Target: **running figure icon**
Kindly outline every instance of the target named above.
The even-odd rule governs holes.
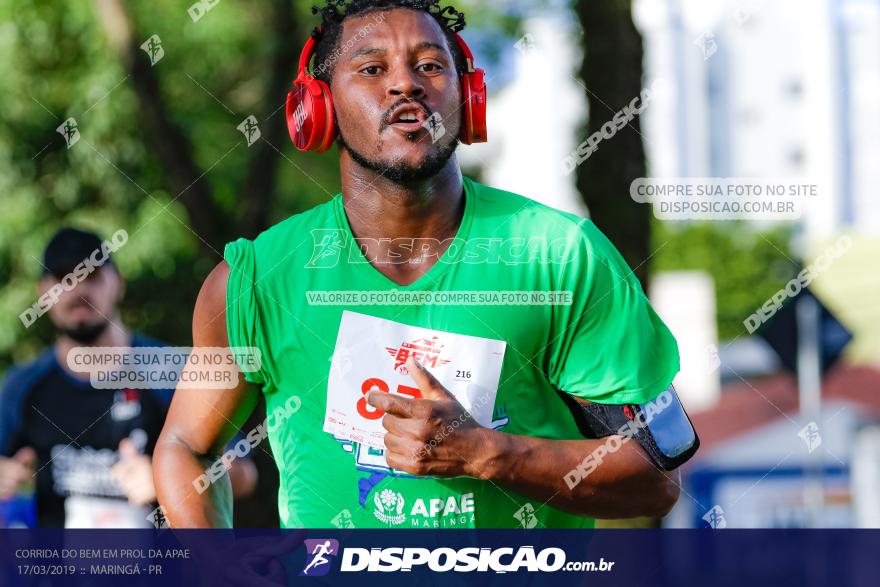
[[[318,540],[307,540],[308,551],[311,559],[303,570],[300,576],[308,576],[310,571],[314,569],[318,570],[317,575],[324,575],[329,571],[329,566],[324,568],[316,569],[322,565],[327,565],[330,561],[329,556],[335,556],[338,552],[338,542],[335,540],[327,539],[322,541]]]

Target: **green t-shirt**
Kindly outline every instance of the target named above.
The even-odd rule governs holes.
[[[227,328],[231,346],[258,347],[262,356],[261,368],[246,377],[262,386],[269,414],[293,414],[269,427],[268,437],[280,474],[279,509],[282,527],[496,528],[513,527],[593,527],[594,520],[571,515],[490,482],[464,477],[448,479],[415,477],[386,468],[381,451],[337,438],[323,430],[330,366],[344,309],[408,325],[506,342],[491,426],[508,433],[553,439],[583,439],[559,391],[599,403],[639,403],[652,400],[669,386],[680,365],[675,339],[653,310],[633,273],[613,246],[591,221],[546,206],[519,195],[494,189],[464,178],[465,212],[455,240],[426,274],[410,286],[398,286],[365,260],[344,213],[342,195],[273,226],[253,240],[240,239],[226,246],[225,258],[231,269],[227,291]],[[335,305],[315,304],[310,292],[344,291],[391,292],[561,292],[563,303],[493,304],[491,296],[482,299],[486,304]]]

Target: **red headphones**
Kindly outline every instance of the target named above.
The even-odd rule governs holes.
[[[306,71],[315,52],[317,41],[313,34],[304,47],[299,60],[298,74],[292,91],[288,93],[286,104],[286,117],[290,137],[298,150],[322,153],[328,150],[334,140],[336,131],[333,113],[332,97],[328,85]],[[474,58],[469,48],[457,32],[455,36],[467,62],[467,71],[459,77],[463,94],[463,115],[460,137],[461,142],[465,144],[487,142],[487,94],[484,69],[474,68]]]

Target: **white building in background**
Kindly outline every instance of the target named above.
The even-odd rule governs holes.
[[[880,181],[880,20],[880,0],[633,0],[633,16],[645,42],[646,85],[663,78],[671,90],[659,96],[642,117],[650,175],[662,178],[691,177],[723,177],[785,179],[819,185],[819,196],[811,199],[797,225],[799,237],[795,250],[808,260],[844,231],[854,237],[853,249],[817,278],[812,289],[856,336],[848,350],[849,358],[858,362],[880,364],[880,306],[874,293],[880,286],[880,273],[863,270],[875,264],[880,250],[880,199],[875,192]]]
[[[870,237],[880,237],[880,208],[875,190],[880,183],[880,14],[880,0],[633,0],[633,17],[645,43],[645,87],[663,79],[669,91],[659,93],[642,117],[650,174],[657,177],[720,177],[787,178],[819,184],[821,192],[806,212],[803,224],[808,245],[826,241],[846,229]],[[585,91],[576,78],[581,34],[572,13],[558,6],[537,10],[523,23],[527,35],[511,52],[516,55],[512,82],[489,96],[489,143],[459,150],[464,167],[480,167],[487,182],[580,215],[588,214],[574,185],[574,176],[561,173],[561,162],[585,137],[577,136],[587,115]]]
[[[880,199],[875,192],[880,180],[880,99],[880,0],[848,0],[843,2],[839,12],[841,56],[849,71],[843,81],[849,89],[842,120],[848,127],[850,139],[845,161],[852,180],[847,192],[851,207],[847,212],[856,228],[873,235],[880,235]]]
[[[496,93],[492,93],[492,78],[486,79],[490,92],[488,114],[488,143],[468,146],[459,150],[459,159],[466,168],[481,167],[485,182],[494,187],[518,193],[559,209],[585,216],[588,212],[574,186],[574,175],[563,174],[562,161],[584,139],[576,137],[577,130],[584,122],[587,110],[585,92],[574,76],[581,58],[575,38],[579,30],[568,12],[557,8],[536,13],[524,22],[525,35],[516,46],[515,72],[510,83]]]
[[[716,294],[713,279],[708,273],[700,271],[664,272],[654,276],[650,286],[652,305],[660,317],[673,333],[677,341],[680,359],[680,371],[672,382],[683,404],[691,411],[706,409],[714,405],[721,395],[721,357],[719,353],[716,320]]]
[[[821,193],[805,214],[806,241],[816,243],[849,228],[866,235],[880,235],[880,211],[875,193],[880,177],[880,49],[880,0],[634,0],[634,19],[645,40],[647,85],[657,78],[669,81],[672,89],[643,115],[650,173],[658,177],[754,177],[802,179],[820,184]]]

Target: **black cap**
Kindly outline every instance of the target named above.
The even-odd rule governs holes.
[[[77,265],[83,262],[91,256],[95,250],[101,249],[103,242],[101,238],[95,233],[70,227],[66,227],[57,231],[48,244],[43,255],[43,275],[52,275],[59,279],[72,272]],[[107,265],[113,265],[108,253]]]

